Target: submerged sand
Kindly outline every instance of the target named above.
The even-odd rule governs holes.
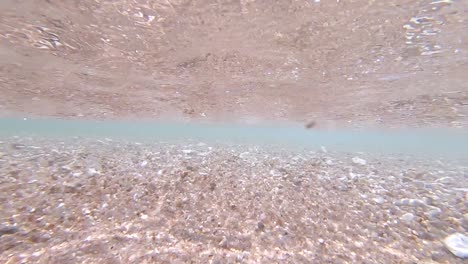
[[[5,263],[292,263],[464,263],[445,249],[441,240],[449,234],[467,231],[468,169],[463,163],[439,159],[424,159],[408,156],[379,155],[362,153],[336,153],[261,147],[250,145],[219,145],[199,142],[151,143],[83,139],[63,140],[12,137],[0,139],[0,262]]]

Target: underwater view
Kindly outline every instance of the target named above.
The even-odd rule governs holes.
[[[465,263],[468,255],[468,0],[216,0],[23,0],[1,0],[0,9],[0,263]]]

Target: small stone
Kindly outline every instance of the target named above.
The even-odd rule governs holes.
[[[243,252],[239,254],[236,257],[236,261],[242,263],[250,257],[250,253],[248,252]]]
[[[262,222],[258,222],[257,225],[257,230],[260,231],[264,231],[265,227],[265,226]]]
[[[354,157],[353,156],[352,161],[354,164],[362,165],[366,165],[367,163],[367,161],[358,157]]]
[[[404,183],[412,182],[413,180],[413,179],[406,177],[404,177],[400,180]]]
[[[13,143],[12,145],[11,143],[11,148],[14,149],[22,149],[26,147],[25,145],[17,143]]]
[[[230,249],[235,249],[241,251],[247,251],[251,249],[252,245],[251,241],[249,237],[239,236],[232,236],[228,237],[224,236],[223,237],[221,241],[218,245],[223,248]]]
[[[185,149],[181,151],[185,154],[189,154],[193,153],[193,150],[187,149]]]
[[[444,244],[449,251],[456,256],[464,259],[468,258],[468,237],[462,234],[458,233],[454,233],[454,234],[447,236],[443,241]]]
[[[423,201],[419,199],[410,199],[409,201],[409,205],[412,206],[417,206],[424,207],[428,205]]]
[[[34,232],[30,234],[29,240],[34,243],[42,243],[46,242],[51,239],[51,236],[49,234],[45,233]]]
[[[87,171],[88,175],[90,176],[94,176],[98,174],[101,174],[94,168],[89,168]]]
[[[36,251],[30,255],[34,256],[32,257],[38,257],[42,255],[45,251],[44,249]]]
[[[423,186],[425,189],[434,189],[434,185],[430,183],[424,183]]]
[[[221,246],[219,247],[227,248],[228,244],[228,241],[226,237],[224,236],[221,241],[220,241],[218,245]]]
[[[403,215],[399,218],[403,221],[408,224],[412,222],[414,220],[415,216],[411,213],[407,213]]]
[[[458,227],[459,227],[463,224],[462,223],[461,219],[459,219],[452,217],[448,217],[445,219],[446,221],[447,222]]]
[[[14,226],[0,226],[0,237],[4,235],[10,234],[14,234],[14,233],[18,232],[18,228]]]
[[[434,200],[436,200],[432,197],[424,197],[423,200],[426,205],[428,205],[433,206],[434,204]]]
[[[444,260],[444,254],[441,252],[432,252],[431,255],[432,260],[438,262],[443,262]]]
[[[418,238],[426,240],[432,241],[436,239],[435,235],[429,232],[427,232],[421,231],[423,232],[419,232],[417,236],[418,236]]]
[[[345,192],[343,191],[348,191],[349,189],[348,185],[344,183],[343,183],[337,186],[338,191],[339,190]]]
[[[354,172],[349,172],[349,179],[354,180],[360,179],[359,178],[360,175],[358,174],[352,173]]]
[[[72,174],[73,177],[78,177],[82,175],[82,172],[75,172],[73,173]]]
[[[279,170],[273,169],[271,170],[270,170],[269,174],[274,177],[279,177],[283,175],[278,171]]]
[[[400,206],[413,206],[417,207],[418,206],[425,207],[428,205],[425,202],[419,199],[409,199],[405,198],[400,200],[396,202],[395,201],[395,205]]]
[[[378,204],[383,204],[385,201],[385,199],[379,196],[373,199],[375,203],[376,202]]]
[[[442,212],[440,208],[434,207],[435,208],[431,210],[425,213],[425,214],[429,219],[433,219],[439,216],[441,213]]]
[[[449,183],[453,180],[452,177],[444,177],[440,178],[434,181],[440,183],[445,184]]]
[[[140,164],[141,167],[143,167],[147,166],[148,162],[145,160],[146,161],[142,161]]]
[[[187,167],[186,165],[186,169],[190,171],[196,171],[197,170],[196,167],[188,165]]]
[[[321,245],[322,244],[324,243],[324,240],[321,238],[319,238],[318,241]]]

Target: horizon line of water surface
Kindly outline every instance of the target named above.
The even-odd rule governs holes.
[[[77,137],[124,139],[144,141],[166,141],[197,140],[211,142],[242,143],[275,146],[289,146],[315,150],[323,146],[332,151],[409,154],[464,158],[468,157],[468,131],[449,129],[423,129],[354,131],[350,130],[322,130],[316,129],[308,130],[298,124],[278,124],[258,125],[199,123],[160,122],[142,121],[103,121],[81,120],[68,120],[48,118],[29,119],[11,118],[0,118],[0,136],[37,136],[57,138]]]

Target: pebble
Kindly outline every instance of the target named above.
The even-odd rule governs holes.
[[[264,231],[265,227],[265,226],[262,222],[258,222],[257,225],[257,230],[260,231]]]
[[[249,258],[251,254],[248,252],[241,252],[243,253],[239,253],[236,257],[236,262],[238,262],[242,263]]]
[[[423,207],[427,206],[425,202],[419,199],[410,199],[409,201],[409,205],[412,206],[419,206]]]
[[[400,206],[404,205],[409,206],[418,206],[425,207],[428,205],[425,202],[419,199],[409,199],[405,198],[395,202],[395,205]]]
[[[439,216],[441,213],[442,212],[440,208],[434,207],[435,208],[425,213],[426,216],[431,220]]]
[[[367,163],[367,161],[358,157],[354,157],[353,156],[352,161],[354,164],[362,165],[366,165]]]
[[[190,154],[194,152],[194,151],[189,149],[185,149],[181,151],[185,154]]]
[[[380,197],[377,197],[373,199],[375,203],[376,202],[378,204],[383,204],[385,202],[384,198],[383,198],[379,196]]]
[[[445,246],[451,253],[460,258],[464,259],[468,258],[468,237],[460,233],[454,233],[454,234],[447,236],[443,241],[443,242]]]
[[[444,254],[440,252],[432,252],[431,254],[431,258],[433,261],[442,262],[444,259]]]
[[[337,188],[338,190],[343,191],[348,191],[349,189],[347,184],[345,183],[343,183],[337,186]]]
[[[228,241],[226,237],[224,236],[221,241],[220,241],[218,245],[222,247],[226,248],[228,244]]]
[[[0,237],[7,234],[13,234],[17,232],[18,232],[18,228],[14,226],[0,226]]]
[[[143,160],[140,164],[141,167],[145,167],[148,163],[146,160],[144,162]]]
[[[22,149],[26,147],[25,145],[16,143],[12,143],[14,144],[11,144],[11,148],[14,149]]]
[[[449,183],[452,181],[452,177],[442,177],[444,178],[440,178],[436,180],[435,181],[435,182],[439,182],[444,184]]]
[[[278,177],[283,175],[278,171],[279,170],[273,169],[271,170],[270,170],[269,174],[274,177]]]
[[[100,173],[94,168],[89,168],[87,171],[88,175],[93,176],[97,175],[98,174]]]
[[[399,218],[403,221],[408,224],[412,222],[414,220],[415,216],[411,213],[407,213],[403,215]]]
[[[239,154],[239,156],[242,160],[243,159],[251,153],[248,152],[243,152]]]
[[[80,172],[76,172],[72,173],[73,178],[74,177],[78,177],[82,175],[82,173]]]

